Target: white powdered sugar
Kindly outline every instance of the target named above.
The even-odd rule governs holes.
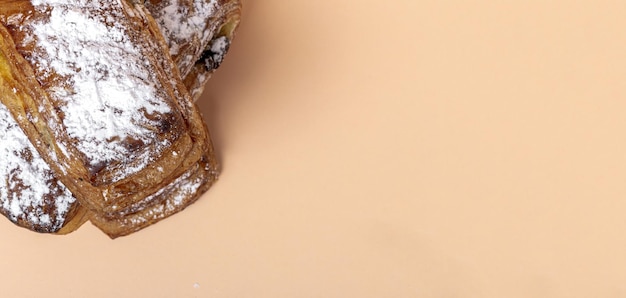
[[[150,1],[146,2],[146,6],[154,17],[168,45],[170,52],[177,64],[179,70],[182,77],[185,77],[190,71],[197,59],[211,39],[213,32],[207,29],[207,25],[211,25],[210,21],[218,11],[218,0],[193,0],[189,1],[181,0],[164,0],[153,6]]]
[[[103,13],[87,13],[87,11],[101,11],[103,7],[120,7],[116,0],[33,0],[32,2],[38,12],[47,14],[49,18],[31,24],[31,29],[37,39],[37,49],[29,58],[43,80],[55,80],[56,74],[68,82],[66,89],[58,83],[46,90],[59,105],[64,115],[63,125],[69,136],[76,140],[76,148],[84,154],[92,167],[102,166],[112,161],[120,161],[124,163],[133,159],[145,159],[134,167],[129,167],[126,174],[131,174],[142,169],[150,162],[143,154],[134,153],[127,143],[131,142],[142,146],[156,144],[156,133],[148,127],[158,125],[159,115],[168,114],[171,109],[157,94],[161,88],[140,46],[132,42],[129,34],[133,31],[115,20],[123,17],[121,9],[111,9]]]
[[[228,38],[224,36],[221,36],[211,41],[210,47],[211,55],[212,62],[216,65],[220,65],[223,61],[230,44]],[[212,69],[215,67],[212,65],[207,65],[207,69]]]
[[[180,44],[190,42],[193,35],[197,34],[200,32],[204,33],[207,22],[211,15],[215,12],[217,4],[217,0],[193,0],[192,6],[180,4],[178,0],[166,0],[160,5],[165,5],[161,10],[154,12],[154,16],[170,48],[170,53],[174,55],[178,54]]]
[[[0,104],[0,164],[0,202],[1,212],[14,222],[21,220],[26,221],[30,224],[46,231],[55,231],[61,228],[65,221],[66,214],[75,200],[67,188],[54,178],[51,169],[38,153],[22,130],[4,105]]]

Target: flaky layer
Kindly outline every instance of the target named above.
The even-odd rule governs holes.
[[[221,64],[229,48],[239,24],[241,12],[241,0],[150,0],[145,2],[147,8],[154,17],[170,49],[170,53],[176,63],[187,88],[195,100],[201,95],[205,85],[211,75]]]
[[[91,222],[112,238],[115,238],[127,235],[147,227],[181,211],[194,202],[216,181],[219,174],[217,171],[217,164],[212,152],[203,156],[198,161],[194,162],[179,175],[167,185],[162,187],[152,195],[146,197],[147,204],[138,208],[129,210],[131,213],[120,213],[112,214],[92,213],[90,218]]]

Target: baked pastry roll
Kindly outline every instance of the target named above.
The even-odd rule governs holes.
[[[240,21],[241,11],[241,0],[146,0],[145,5],[155,19],[170,49],[170,53],[179,70],[187,88],[195,100],[201,95],[207,82],[211,75],[221,64],[231,44]]]
[[[45,145],[36,150],[50,167],[55,176],[84,207],[89,209],[92,222],[110,236],[115,237],[133,232],[181,210],[196,199],[217,178],[217,167],[207,130],[182,81],[177,68],[168,54],[169,50],[155,22],[141,4],[112,0],[0,0],[0,21],[6,28],[6,40],[12,39],[15,43],[11,59],[23,66],[25,75],[19,78],[14,93],[27,94],[30,101],[23,103],[46,119],[45,125],[30,124],[37,128],[35,133],[45,136]],[[34,138],[28,131],[24,131],[32,143]]]
[[[0,144],[0,197],[0,212],[17,225],[37,232],[65,234],[74,230],[87,220],[86,210],[77,203],[71,192],[56,178],[48,165],[41,157],[4,104],[0,104],[0,136],[3,141]]]
[[[0,24],[0,140],[0,208],[0,212],[17,225],[38,232],[64,234],[76,229],[87,220],[86,211],[76,200],[65,184],[58,180],[54,169],[59,170],[54,152],[47,157],[52,158],[52,166],[40,155],[36,147],[40,150],[47,150],[55,145],[53,137],[45,131],[46,120],[33,105],[30,93],[17,91],[25,88],[22,68],[28,68],[26,64],[20,63],[13,43],[6,30]]]

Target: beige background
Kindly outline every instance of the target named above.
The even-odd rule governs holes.
[[[221,180],[201,200],[182,213],[132,236],[112,241],[89,224],[71,235],[61,237],[34,234],[0,220],[0,289],[2,297],[626,297],[626,1],[499,1],[247,0],[241,29],[227,61],[211,82],[201,103],[223,165]]]

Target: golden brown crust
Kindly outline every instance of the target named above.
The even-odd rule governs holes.
[[[70,212],[67,218],[68,218],[64,226],[54,234],[60,235],[64,235],[72,232],[80,228],[83,224],[89,220],[89,213],[88,209],[84,208],[78,203],[71,208],[73,208]]]
[[[179,71],[184,65],[175,63],[168,54],[169,49],[156,22],[140,1],[88,0],[72,0],[48,2],[21,0],[0,0],[0,54],[4,53],[6,63],[0,63],[0,73],[5,75],[0,82],[0,91],[12,90],[14,96],[4,96],[0,102],[6,105],[27,137],[46,164],[50,165],[54,178],[67,187],[80,203],[74,203],[68,207],[67,216],[63,226],[53,232],[61,234],[73,231],[88,219],[113,238],[137,231],[180,211],[193,202],[217,180],[218,168],[209,135],[188,88],[197,88],[207,80],[199,80],[199,75],[209,74],[214,69],[194,63],[184,69],[186,74],[195,73],[194,80],[183,83]],[[98,143],[72,130],[81,129],[69,120],[76,114],[93,112],[70,99],[76,94],[87,98],[95,93],[83,93],[81,82],[90,74],[97,73],[98,77],[87,77],[95,83],[97,95],[101,101],[112,100],[97,89],[102,80],[106,81],[113,76],[116,81],[130,75],[134,88],[112,87],[114,91],[131,93],[148,85],[159,85],[146,99],[130,99],[144,105],[128,122],[131,126],[142,120],[137,133],[124,131]],[[215,37],[232,39],[239,18],[240,4],[238,0],[219,0],[216,12],[208,18],[208,25],[198,34],[203,35],[202,42],[195,43],[195,62]],[[85,58],[107,49],[106,39],[117,42],[118,38],[123,43],[131,44],[120,55],[140,51],[142,59],[126,59],[132,63],[142,62],[143,72],[128,73],[121,72],[97,61],[76,61],[58,56],[71,55],[78,49]],[[78,22],[86,20],[85,26],[104,28],[104,39],[86,40],[81,36],[64,37],[65,31],[59,24],[72,25],[69,19]],[[118,144],[118,151],[129,153],[100,159],[92,153],[112,144]],[[126,104],[112,108],[110,116],[114,118],[125,113]],[[25,221],[21,225],[37,230]],[[114,60],[105,60],[116,65]],[[117,104],[115,100],[106,104]]]
[[[91,213],[91,222],[112,238],[123,236],[130,234],[160,221],[176,213],[181,211],[194,202],[216,181],[219,174],[216,169],[217,165],[214,158],[208,158],[213,155],[211,153],[194,163],[189,167],[169,184],[162,187],[155,193],[148,197],[149,205],[139,207],[130,213],[110,215],[112,214]]]

